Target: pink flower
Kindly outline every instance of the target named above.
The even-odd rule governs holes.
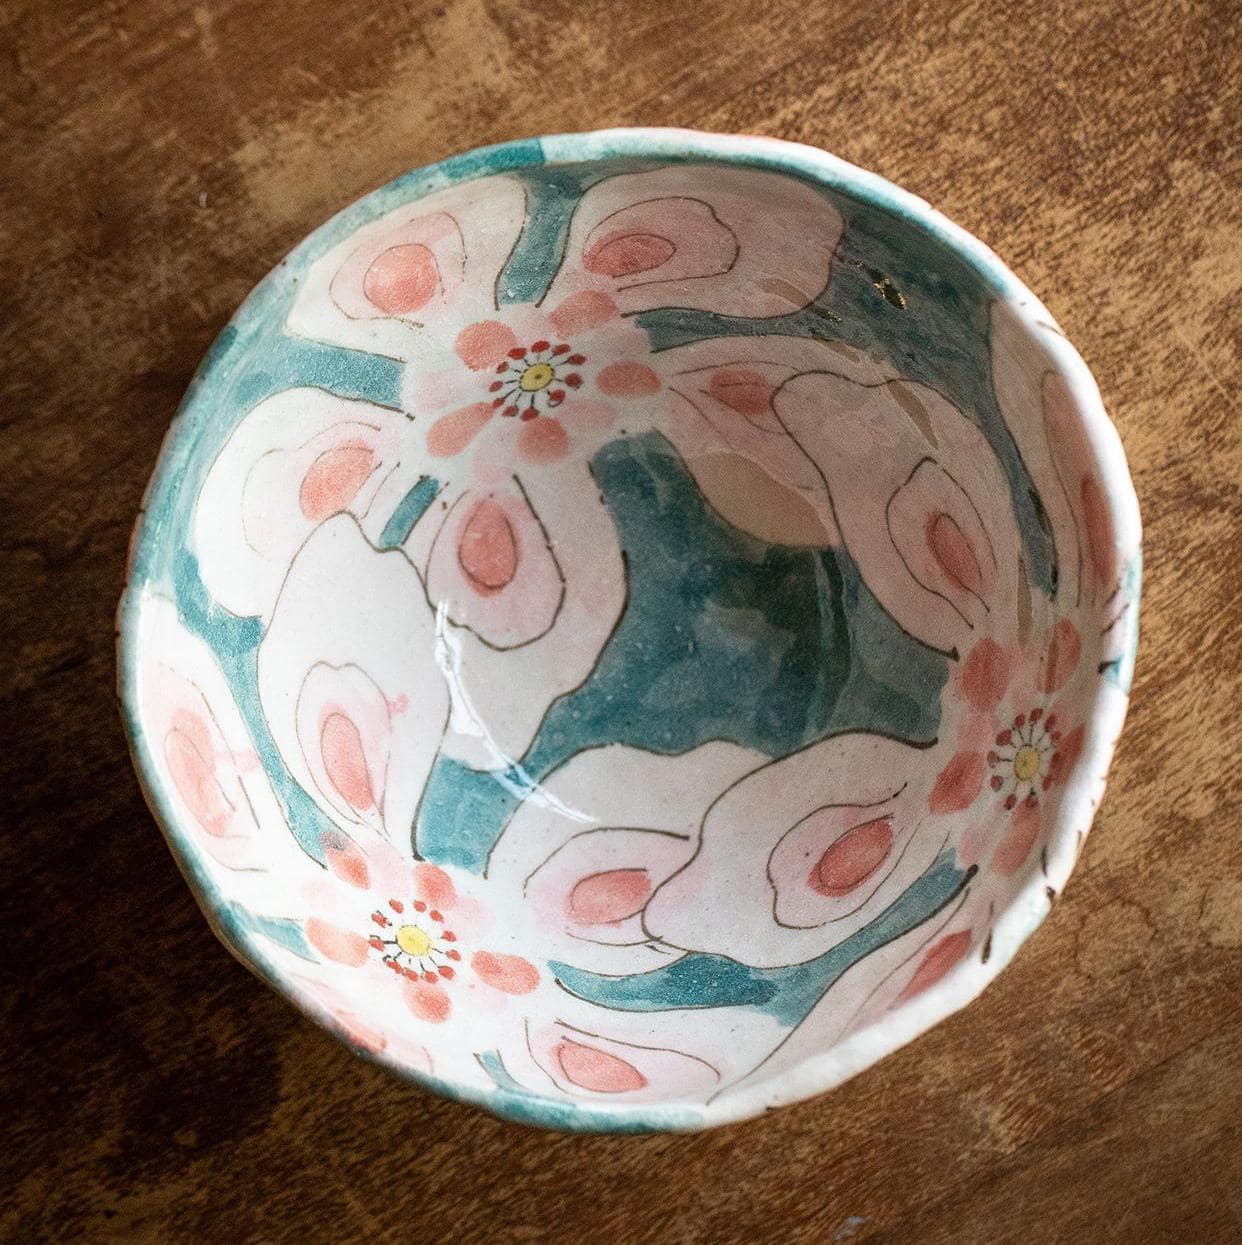
[[[462,896],[448,873],[435,865],[408,862],[382,840],[370,840],[365,852],[343,838],[327,851],[328,874],[304,886],[305,937],[322,956],[366,978],[350,994],[396,994],[416,1019],[433,1025],[448,1022],[456,1009],[474,1015],[498,1011],[509,998],[530,994],[540,985],[540,970],[526,957],[490,947],[486,938],[493,922],[480,901]]]

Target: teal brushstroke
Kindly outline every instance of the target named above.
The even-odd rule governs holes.
[[[1122,574],[1118,600],[1113,607],[1113,612],[1124,607],[1124,615],[1116,625],[1123,629],[1120,652],[1117,658],[1101,666],[1101,673],[1120,690],[1129,695],[1140,636],[1140,612],[1139,608],[1142,573],[1142,561],[1140,552],[1131,557]]]
[[[549,965],[561,985],[573,994],[593,1003],[625,1011],[651,1011],[749,1005],[766,1012],[785,1025],[797,1025],[840,977],[860,960],[930,919],[952,901],[974,872],[958,869],[953,852],[946,852],[883,913],[832,949],[805,963],[774,969],[753,968],[719,955],[692,954],[664,968],[625,977],[603,976],[560,963]]]
[[[683,1107],[662,1106],[639,1116],[628,1114],[623,1116],[557,1097],[539,1094],[523,1086],[509,1075],[497,1051],[487,1051],[478,1056],[479,1063],[502,1091],[487,1104],[508,1118],[542,1127],[562,1130],[637,1134],[673,1130],[683,1131],[701,1126],[703,1112]]]
[[[602,173],[576,169],[547,169],[523,177],[527,194],[527,219],[521,235],[497,280],[496,295],[498,305],[540,302],[561,265],[573,212],[584,191],[603,177]]]
[[[235,931],[239,926],[263,936],[296,956],[311,962],[317,962],[319,958],[309,945],[300,924],[296,921],[257,914],[239,903],[231,901],[222,908],[221,914],[229,919],[231,928]]]
[[[399,548],[408,539],[414,527],[435,498],[440,488],[439,481],[429,476],[423,476],[409,491],[395,509],[381,532],[379,543],[381,549]]]
[[[934,739],[947,662],[902,632],[874,600],[844,551],[797,549],[764,544],[728,525],[708,507],[681,460],[663,436],[651,433],[606,445],[592,462],[595,475],[609,507],[628,566],[629,604],[586,684],[553,704],[517,772],[499,777],[442,757],[433,768],[418,821],[415,847],[427,859],[479,872],[524,789],[585,748],[618,742],[660,753],[679,753],[714,739],[726,739],[777,757],[794,751],[830,733],[867,729],[921,741]]]

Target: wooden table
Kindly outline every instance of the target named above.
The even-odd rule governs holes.
[[[4,635],[0,665],[0,842],[5,890],[0,1234],[9,1240],[584,1242],[1224,1241],[1242,1234],[1242,850],[1239,846],[1242,666],[1242,399],[1238,382],[1240,69],[1237,8],[1225,2],[877,4],[863,0],[707,4],[496,3],[7,2],[0,9],[2,115],[0,548]],[[343,204],[405,169],[484,142],[569,129],[663,123],[766,133],[822,145],[915,191],[992,244],[1043,297],[1092,365],[1130,453],[1147,529],[1144,634],[1132,711],[1103,811],[1067,895],[1008,971],[977,1004],[827,1098],[707,1135],[640,1139],[561,1137],[515,1127],[402,1087],[303,1022],[212,942],[139,796],[115,713],[112,622],[130,523],[167,424],[196,364],[241,297],[298,239]]]

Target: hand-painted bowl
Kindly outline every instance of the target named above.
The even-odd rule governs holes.
[[[807,146],[673,130],[623,130],[509,143],[406,174],[321,227],[258,286],[210,352],[177,417],[149,489],[121,610],[120,683],[133,752],[150,803],[214,929],[240,959],[349,1044],[423,1085],[516,1119],[576,1130],[692,1129],[736,1119],[831,1088],[977,996],[1049,910],[1089,829],[1124,712],[1137,628],[1140,521],[1122,450],[1086,367],[1041,305],[982,244],[890,184]]]

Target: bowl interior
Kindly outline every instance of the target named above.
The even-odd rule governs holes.
[[[402,178],[315,232],[248,300],[193,385],[149,493],[123,607],[122,686],[137,762],[151,801],[212,923],[244,960],[349,1043],[428,1084],[521,1118],[573,1127],[689,1127],[751,1113],[836,1083],[975,995],[1043,915],[1066,879],[1094,809],[1124,705],[1137,607],[1137,522],[1119,448],[1084,367],[1043,310],[982,248],[888,186],[803,149],[746,140],[631,140],[608,151],[518,145]]]

